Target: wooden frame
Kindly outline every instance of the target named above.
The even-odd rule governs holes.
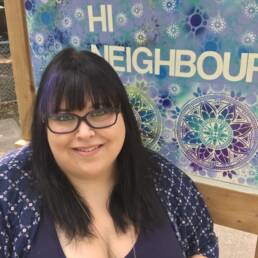
[[[240,230],[244,231],[258,235],[258,195],[254,194],[241,192],[234,190],[226,189],[222,187],[201,183],[196,183],[198,188],[203,195],[210,212],[215,223]]]
[[[13,73],[15,82],[15,89],[17,98],[19,115],[22,134],[22,141],[18,145],[23,143],[24,141],[28,141],[30,137],[29,129],[30,127],[30,117],[32,104],[35,91],[34,89],[31,65],[28,45],[28,41],[27,30],[24,12],[23,4],[22,0],[4,0],[6,15],[10,47],[11,52]]]
[[[23,140],[29,140],[29,129],[28,114],[30,113],[35,91],[33,85],[32,72],[28,45],[28,41],[23,4],[23,0],[5,0],[5,4],[8,28],[9,38],[11,49],[13,68],[20,119]],[[253,192],[246,189],[234,189],[228,184],[224,185],[219,183],[216,185],[208,181],[200,181],[199,178],[193,178],[206,201],[210,212],[215,223],[218,224],[248,232],[258,235],[258,191],[254,190]],[[258,248],[257,248],[255,257],[258,258]]]
[[[195,177],[193,178],[200,192],[202,193],[214,222],[217,224],[236,229],[251,233],[258,235],[258,195],[257,190],[251,191],[244,188],[240,186],[238,190],[231,188],[238,188],[229,185],[225,183],[216,182],[216,185],[207,182],[211,180],[201,180]],[[258,258],[258,238],[257,241],[255,253],[255,258]]]

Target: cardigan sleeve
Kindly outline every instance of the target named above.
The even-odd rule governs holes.
[[[166,211],[171,222],[171,224],[176,233],[179,242],[187,258],[197,254],[201,254],[209,258],[218,258],[218,243],[217,238],[213,230],[213,223],[208,211],[207,207],[200,193],[191,179],[178,168],[162,157],[158,155],[155,158],[154,178],[156,190]]]
[[[8,225],[5,220],[6,219],[4,214],[2,210],[0,210],[0,258],[9,258],[10,256],[10,243],[9,234],[7,233],[8,229]]]
[[[186,256],[189,257],[193,256],[195,254],[201,254],[209,258],[218,258],[218,243],[217,238],[214,232],[213,223],[207,208],[200,193],[197,189],[193,182],[187,177],[183,175],[184,181],[184,185],[181,190],[183,194],[182,199],[180,210],[180,217],[177,217],[179,228],[181,235],[184,240],[184,244],[186,247]]]
[[[11,182],[9,181],[8,174],[8,164],[10,163],[11,159],[11,155],[6,155],[8,156],[3,157],[0,162],[0,258],[7,258],[11,257],[11,242],[12,244],[11,235],[11,226],[9,220],[8,212],[9,196],[9,190],[11,187]]]
[[[0,161],[0,258],[16,258],[23,257],[24,254],[29,251],[31,242],[36,231],[39,220],[38,198],[31,190],[30,186],[33,181],[31,176],[30,159],[31,150],[27,146],[23,148],[6,155]]]

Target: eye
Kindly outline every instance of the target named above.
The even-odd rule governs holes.
[[[102,108],[101,109],[97,109],[90,112],[90,116],[93,117],[97,117],[106,115],[112,113],[110,109],[106,109]]]
[[[72,114],[68,113],[58,113],[60,114],[55,114],[51,116],[50,115],[50,119],[62,122],[65,121],[71,121],[76,119],[76,116]]]

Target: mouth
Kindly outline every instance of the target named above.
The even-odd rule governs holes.
[[[101,145],[96,145],[88,147],[76,147],[72,149],[77,152],[79,154],[84,156],[88,156],[96,154],[100,149],[103,145],[104,144],[99,144]]]

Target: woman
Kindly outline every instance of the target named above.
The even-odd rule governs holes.
[[[33,116],[31,144],[21,150],[7,156],[1,161],[0,188],[0,257],[49,258],[79,258],[83,257],[98,258],[149,258],[218,257],[217,240],[213,231],[213,226],[205,205],[192,181],[178,169],[159,155],[143,147],[138,127],[125,90],[118,76],[111,66],[102,58],[90,52],[84,51],[79,52],[70,48],[62,51],[52,60],[43,74],[37,95]]]

